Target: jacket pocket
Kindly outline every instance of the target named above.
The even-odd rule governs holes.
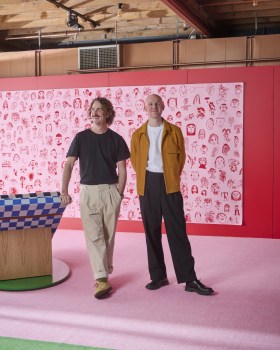
[[[169,152],[168,150],[167,157],[167,161],[169,166],[174,166],[178,165],[178,151],[176,150],[170,150]]]

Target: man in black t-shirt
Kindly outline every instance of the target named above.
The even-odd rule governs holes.
[[[126,183],[127,176],[126,167],[126,160],[131,156],[127,144],[121,135],[108,128],[113,122],[115,116],[115,112],[111,102],[105,98],[100,97],[93,100],[90,105],[88,115],[91,120],[91,128],[78,133],[74,138],[67,153],[67,159],[63,171],[61,197],[62,203],[66,204],[70,204],[72,200],[68,192],[69,183],[74,165],[77,159],[79,159],[80,172],[80,203],[81,217],[85,234],[86,242],[94,279],[96,280],[95,289],[95,297],[99,299],[107,295],[113,289],[108,279],[108,275],[113,272],[113,255],[116,226],[120,209],[121,201]]]

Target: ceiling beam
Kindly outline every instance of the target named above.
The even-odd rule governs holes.
[[[162,0],[162,2],[178,15],[182,19],[194,28],[201,34],[212,36],[216,31],[216,27],[214,23],[208,16],[201,6],[198,5],[197,1],[193,0],[183,1],[185,0]]]

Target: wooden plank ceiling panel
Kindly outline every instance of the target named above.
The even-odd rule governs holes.
[[[0,51],[11,51],[32,50],[40,48],[58,48],[68,46],[83,46],[88,43],[111,44],[117,41],[119,42],[168,40],[228,36],[245,36],[259,34],[280,33],[280,0],[170,0],[154,1],[144,0],[140,1],[126,0],[119,1],[115,0],[106,1],[102,0],[0,0]],[[82,30],[68,26],[70,10]]]

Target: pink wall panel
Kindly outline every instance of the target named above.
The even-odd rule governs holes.
[[[37,89],[37,82],[38,78],[30,77],[32,78],[8,78],[0,79],[0,89],[3,90],[9,90],[13,91],[18,90],[22,90]]]
[[[273,193],[273,237],[280,239],[280,66],[276,66],[274,70],[274,181],[273,186],[274,184]]]
[[[188,225],[188,230],[190,234],[211,235],[218,235],[252,237],[272,237],[273,188],[273,67],[252,67],[248,68],[216,69],[208,69],[204,71],[190,71],[188,83],[207,82],[228,82],[234,80],[239,80],[244,82],[244,169],[243,177],[244,181],[244,221],[243,226],[237,227],[224,227],[221,225],[212,226],[206,225]]]
[[[188,70],[176,70],[172,71],[146,71],[114,73],[79,74],[75,75],[51,76],[19,78],[0,79],[0,90],[19,90],[61,88],[95,87],[134,85],[142,85],[147,84],[151,85],[166,84],[171,84],[175,83],[178,84],[187,82]]]
[[[97,86],[99,87],[108,86],[109,82],[109,73],[102,73],[98,74],[80,74],[74,75],[52,76],[48,76],[42,77],[38,79],[38,89],[62,88],[71,88],[86,87]]]
[[[244,175],[244,221],[243,226],[188,224],[188,234],[226,236],[280,238],[280,100],[280,67],[267,67],[229,68],[166,71],[157,71],[110,73],[48,77],[0,79],[0,90],[13,90],[63,88],[106,86],[142,85],[146,84],[153,85],[163,84],[232,82],[237,81],[244,81]],[[143,232],[142,222],[119,221],[118,230],[122,231]],[[61,223],[60,228],[69,228],[82,229],[80,219],[70,219],[64,218]]]
[[[86,87],[97,86],[101,87],[104,86],[109,86],[109,73],[101,73],[100,74],[74,75],[52,76],[35,77],[19,78],[0,79],[0,90],[32,90],[66,88]]]
[[[111,73],[109,81],[110,81],[110,86],[138,85],[143,85],[150,84],[148,85],[171,84],[184,84],[187,82],[188,70],[172,70],[174,71],[168,70],[170,71],[142,71],[136,72],[130,73],[132,72],[115,73]]]

